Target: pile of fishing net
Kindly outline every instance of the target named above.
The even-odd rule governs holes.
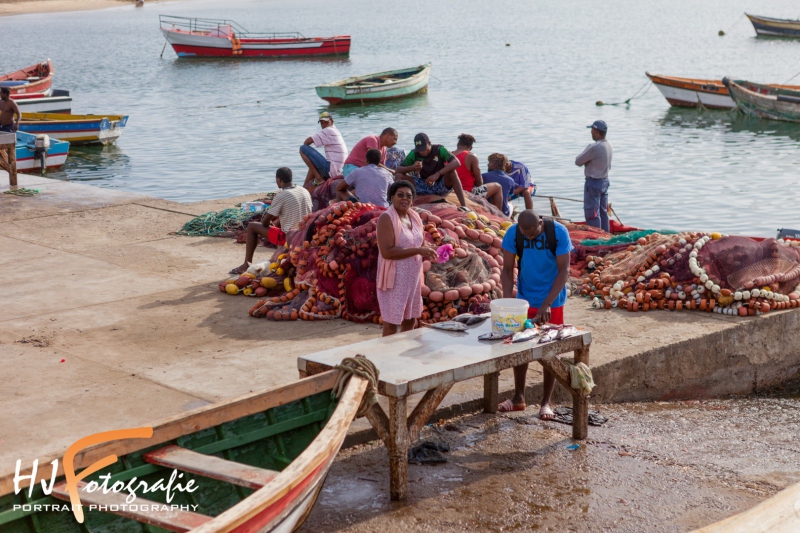
[[[665,235],[671,235],[678,232],[663,230],[643,230],[635,229],[625,232],[619,232],[612,235],[600,229],[580,224],[566,223],[574,249],[571,255],[570,266],[570,275],[575,278],[582,278],[586,274],[588,261],[586,257],[603,256],[613,253],[623,251],[640,239],[654,233]]]
[[[697,310],[743,316],[766,313],[770,311],[800,307],[800,242],[709,234],[689,232],[669,235],[654,233],[639,237],[635,243],[614,245],[625,248],[600,256],[586,256],[588,272],[580,288],[582,295],[592,298],[592,308],[622,308],[632,312],[658,309],[679,310]]]
[[[351,321],[381,323],[376,286],[378,250],[376,235],[377,219],[386,209],[359,202],[341,202],[314,212],[304,218],[299,230],[287,236],[286,250],[280,247],[268,264],[252,266],[247,276],[220,282],[220,290],[234,294],[247,291],[249,295],[260,296],[266,293],[269,297],[259,300],[250,311],[251,316],[282,320],[326,320],[341,317]],[[423,262],[424,282],[422,290],[424,305],[422,322],[444,321],[465,311],[480,312],[487,310],[489,301],[500,296],[500,273],[503,261],[500,249],[503,235],[512,222],[496,210],[482,207],[480,202],[471,202],[474,211],[463,212],[448,202],[414,205],[425,225],[424,234],[425,243],[437,247],[450,244],[453,256],[441,263]]]
[[[233,237],[240,242],[244,242],[243,237],[246,233],[247,224],[251,221],[261,221],[265,211],[254,212],[240,208],[239,205],[216,212],[207,212],[192,219],[174,234],[185,236],[200,236]],[[269,208],[276,193],[267,193],[264,197],[252,201],[265,203],[265,209]]]

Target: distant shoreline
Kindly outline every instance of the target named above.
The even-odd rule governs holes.
[[[96,10],[127,5],[135,5],[136,0],[0,0],[0,17],[27,14]],[[146,3],[157,3],[152,0],[145,0]]]

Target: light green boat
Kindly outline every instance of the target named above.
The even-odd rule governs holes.
[[[319,97],[333,104],[352,102],[364,102],[399,98],[426,91],[430,75],[431,63],[417,66],[417,67],[388,71],[349,78],[316,87],[316,91]]]

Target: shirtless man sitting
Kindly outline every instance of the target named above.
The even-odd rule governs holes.
[[[0,90],[0,132],[16,132],[18,129],[22,114],[17,105],[10,97],[10,90],[6,87],[2,87]]]

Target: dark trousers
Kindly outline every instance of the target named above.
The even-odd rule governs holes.
[[[592,179],[588,178],[585,180],[584,199],[584,209],[587,225],[600,228],[607,232],[610,232],[608,212],[608,199],[609,179]]]

